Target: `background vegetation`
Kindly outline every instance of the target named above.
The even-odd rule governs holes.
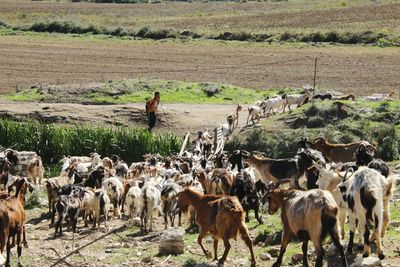
[[[129,128],[123,127],[117,128],[77,125],[61,126],[45,124],[38,122],[16,122],[8,120],[0,120],[0,145],[4,147],[22,150],[34,151],[38,153],[46,164],[51,165],[55,164],[65,155],[88,155],[92,152],[96,152],[103,156],[108,156],[116,154],[128,162],[139,161],[143,159],[143,155],[147,153],[158,153],[162,155],[168,155],[178,151],[182,140],[171,133],[153,134],[144,129],[138,128]]]
[[[213,1],[208,2],[196,1],[192,3],[151,1],[156,4],[149,4],[121,5],[120,3],[148,2],[143,0],[103,0],[81,1],[77,0],[72,2],[96,2],[75,4],[64,1],[57,3],[46,1],[33,4],[23,3],[13,0],[8,0],[0,2],[0,25],[7,26],[14,29],[41,32],[50,32],[84,34],[102,34],[123,37],[148,38],[153,39],[176,38],[200,38],[224,40],[282,42],[328,42],[348,44],[376,44],[380,46],[400,45],[400,19],[398,15],[400,11],[400,3],[394,0],[387,0],[378,2],[366,0],[346,1],[327,0],[321,1],[299,0],[287,1],[283,4],[278,1],[225,2]],[[99,5],[98,2],[107,3],[119,3]]]

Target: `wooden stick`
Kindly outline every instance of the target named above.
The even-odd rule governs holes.
[[[179,154],[179,156],[182,156],[183,153],[188,141],[190,134],[190,133],[189,131],[186,135],[180,151]]]
[[[70,253],[60,259],[55,263],[52,265],[50,266],[53,267],[64,261],[67,258],[81,250],[86,247],[96,242],[117,231],[125,230],[124,229],[128,226],[124,225],[119,227],[118,227],[111,230],[108,233],[104,234],[101,236],[82,246],[76,249]]]

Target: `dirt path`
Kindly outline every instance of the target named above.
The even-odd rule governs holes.
[[[279,46],[251,43],[243,44],[220,42],[184,42],[104,40],[88,38],[76,38],[64,36],[45,37],[29,36],[1,36],[0,41],[0,92],[15,91],[16,87],[30,86],[34,84],[64,84],[98,82],[116,79],[142,77],[157,79],[226,83],[251,88],[269,88],[296,87],[312,84],[313,78],[314,58],[319,57],[317,85],[334,90],[359,94],[396,90],[400,87],[398,76],[400,57],[400,49],[388,48],[339,46],[335,47],[289,46]]]
[[[36,119],[47,122],[58,123],[82,123],[110,125],[135,126],[141,126],[146,127],[146,117],[144,111],[144,104],[108,105],[57,104],[43,103],[18,103],[0,100],[0,116],[19,120]],[[235,110],[235,105],[216,105],[206,104],[202,105],[180,104],[164,104],[158,113],[159,123],[156,130],[167,131],[171,131],[178,134],[185,134],[187,131],[194,132],[207,129],[211,130],[222,123],[226,123],[226,116]],[[246,121],[247,111],[241,113],[239,124],[241,126],[245,125]]]

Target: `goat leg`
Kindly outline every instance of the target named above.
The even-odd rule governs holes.
[[[290,239],[290,234],[286,232],[288,231],[283,230],[283,232],[282,236],[280,252],[278,258],[274,264],[273,263],[272,267],[277,267],[281,266],[282,262],[283,256],[285,252]]]
[[[224,242],[225,250],[223,255],[218,261],[218,265],[223,266],[225,261],[226,261],[227,256],[231,247],[230,242],[229,244],[229,239],[225,239],[223,240]]]
[[[251,258],[251,267],[255,267],[256,263],[254,255],[253,247],[252,246],[252,242],[247,229],[244,223],[242,223],[239,227],[239,231],[241,235],[242,240],[243,240],[249,249],[250,250]]]
[[[204,232],[201,228],[200,231],[198,238],[198,243],[203,251],[203,252],[207,258],[211,258],[211,255],[209,251],[205,249],[202,243],[202,241],[206,233],[207,232]]]
[[[314,244],[316,247],[317,256],[316,260],[315,267],[322,267],[323,265],[324,252],[321,241],[320,240],[320,244],[318,245]]]
[[[218,245],[219,241],[217,238],[214,238],[214,257],[213,261],[217,261],[218,259],[217,253],[218,249]]]
[[[307,238],[303,240],[302,248],[303,256],[303,265],[304,267],[308,267],[309,266],[308,263],[307,253],[308,251],[308,242],[309,240]]]
[[[9,237],[7,238],[6,253],[6,258],[5,267],[10,267],[10,256],[11,246],[10,241],[11,237]]]
[[[348,266],[346,257],[345,255],[343,246],[340,240],[338,225],[336,224],[335,228],[334,229],[330,229],[329,232],[332,240],[335,246],[338,248],[339,252],[342,262],[343,267],[347,267]]]
[[[24,229],[23,225],[20,231],[18,231],[17,236],[17,245],[18,261],[18,267],[23,267],[22,260],[21,261],[22,251],[22,244],[21,235],[23,235]]]
[[[255,214],[255,216],[259,224],[263,224],[263,222],[262,218],[259,214],[259,207],[258,205],[254,208]]]

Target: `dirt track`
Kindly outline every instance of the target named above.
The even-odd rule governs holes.
[[[143,104],[113,105],[94,105],[33,103],[17,104],[14,102],[0,101],[0,116],[19,120],[36,119],[50,123],[81,123],[109,125],[136,126],[146,127],[146,119]],[[158,117],[159,121],[155,130],[170,131],[179,134],[183,134],[189,131],[193,133],[198,131],[207,129],[211,130],[222,123],[226,123],[226,116],[235,110],[235,105],[201,105],[179,104],[164,104],[158,113]],[[240,118],[240,122],[239,126],[245,126],[247,113],[242,111]],[[24,105],[22,109],[20,105]]]
[[[263,88],[297,86],[312,84],[314,57],[319,56],[317,85],[343,92],[354,92],[360,94],[385,91],[398,90],[400,83],[398,79],[398,70],[400,66],[400,50],[395,48],[335,47],[312,47],[296,48],[284,46],[280,47],[255,44],[241,45],[218,42],[182,43],[144,41],[101,40],[85,38],[59,37],[43,38],[28,36],[1,36],[0,41],[0,92],[7,92],[34,84],[65,84],[104,81],[115,79],[138,77],[191,81],[204,81],[225,83],[254,88]]]

